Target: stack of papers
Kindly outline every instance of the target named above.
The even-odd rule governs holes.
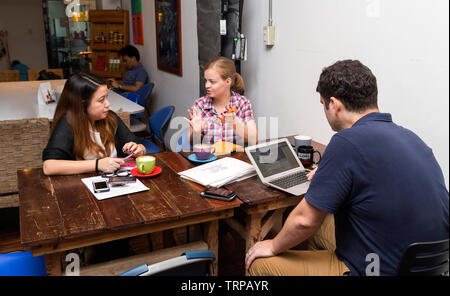
[[[257,174],[252,165],[237,159],[229,157],[225,157],[225,158],[202,165],[179,173],[181,177],[200,184],[206,187],[219,187],[236,181],[240,181],[253,176]]]

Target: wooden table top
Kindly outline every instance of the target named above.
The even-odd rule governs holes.
[[[268,187],[261,182],[258,176],[254,176],[239,182],[232,183],[224,186],[228,189],[236,192],[240,200],[247,206],[251,206],[263,203],[271,202],[288,198],[297,198],[289,194],[270,187]],[[187,156],[193,152],[184,152],[176,153],[172,152],[163,155],[164,162],[173,169],[177,173],[194,167],[195,165],[187,159]],[[238,152],[228,156],[230,156],[249,163],[251,163],[245,152]],[[313,141],[311,145],[323,155],[326,146],[317,142]],[[200,191],[205,189],[204,187],[194,182],[183,179],[183,181]],[[288,137],[292,144],[294,143],[292,135]]]
[[[86,186],[82,183],[81,179],[96,175],[90,174],[63,176],[44,176],[42,169],[29,169],[18,171],[19,200],[21,241],[23,245],[36,246],[55,243],[64,240],[79,238],[85,236],[164,222],[164,223],[207,213],[213,213],[239,207],[241,202],[237,199],[232,202],[225,202],[202,198],[199,193],[203,189],[192,186],[183,181],[169,166],[165,164],[164,159],[170,158],[171,153],[162,153],[157,155],[156,165],[162,167],[162,174],[153,178],[139,180],[151,190],[100,201],[96,199]]]
[[[23,245],[37,246],[90,235],[104,233],[109,231],[120,230],[163,222],[168,222],[207,213],[213,213],[236,208],[241,206],[248,207],[280,200],[299,198],[263,185],[257,176],[224,186],[238,194],[239,198],[229,202],[210,199],[200,197],[200,192],[206,189],[199,184],[180,178],[177,173],[196,166],[187,159],[188,152],[184,156],[179,153],[169,152],[156,154],[157,159],[156,165],[162,167],[162,173],[158,177],[147,179],[139,179],[150,189],[149,191],[98,201],[82,182],[80,178],[93,177],[94,173],[89,174],[65,176],[44,176],[42,169],[29,169],[18,171],[18,179],[21,241]],[[231,156],[249,163],[248,158],[244,152],[235,153]],[[323,154],[325,146],[319,143],[313,142],[313,146]]]

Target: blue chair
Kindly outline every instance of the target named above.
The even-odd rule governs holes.
[[[23,252],[11,252],[13,253],[0,254],[0,276],[46,276],[45,256],[39,256],[33,257],[31,251],[27,251]]]
[[[132,101],[142,106],[147,110],[148,105],[151,93],[154,87],[154,83],[149,83],[142,86],[137,92],[133,93],[126,93],[126,97]],[[130,115],[130,130],[133,132],[138,132],[145,131],[148,126],[137,118],[145,118],[145,111],[140,113]]]
[[[123,273],[119,274],[119,276],[213,276],[213,265],[216,258],[213,252],[208,250],[202,251],[191,251],[181,254],[181,256],[150,265],[144,264],[131,269]]]
[[[149,126],[152,133],[152,137],[157,139],[162,145],[165,151],[164,137],[166,130],[175,110],[175,106],[166,106],[159,110],[155,113],[149,118]],[[161,152],[159,148],[153,141],[147,139],[143,139],[142,141],[147,150],[147,154],[153,154]]]

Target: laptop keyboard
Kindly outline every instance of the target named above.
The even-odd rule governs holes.
[[[304,183],[308,181],[307,176],[308,172],[310,171],[303,171],[290,175],[288,175],[279,179],[273,180],[269,183],[279,187],[280,187],[284,189],[290,188],[297,185]]]

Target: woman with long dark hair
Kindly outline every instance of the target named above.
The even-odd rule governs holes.
[[[122,157],[131,154],[135,156],[145,155],[146,150],[139,140],[126,126],[122,121],[110,108],[110,104],[107,97],[108,91],[106,84],[101,78],[85,73],[80,73],[72,76],[67,80],[57,106],[53,120],[50,139],[43,153],[43,170],[45,175],[60,175],[77,174],[96,171],[108,172],[117,170],[123,162]]]

